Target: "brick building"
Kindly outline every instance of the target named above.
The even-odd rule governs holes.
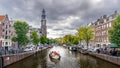
[[[8,48],[8,47],[12,45],[12,40],[11,42],[12,37],[16,34],[15,33],[13,26],[13,21],[9,20],[8,15],[0,15],[0,46]]]
[[[92,24],[94,28],[95,37],[94,41],[96,46],[103,47],[111,44],[109,40],[109,33],[108,32],[111,27],[112,27],[113,21],[114,21],[117,14],[118,14],[116,10],[113,14],[108,16],[106,15],[101,16],[99,19],[96,19],[98,20],[93,23]]]

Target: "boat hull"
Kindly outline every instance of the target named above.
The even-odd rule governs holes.
[[[55,58],[50,55],[52,54],[49,54],[49,57],[51,61],[56,63],[59,62],[61,57],[60,56],[59,54],[58,57],[59,58]]]

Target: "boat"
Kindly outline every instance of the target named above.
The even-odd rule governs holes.
[[[81,50],[81,52],[79,53],[86,55],[88,54],[88,51],[86,50]]]
[[[60,61],[61,57],[59,53],[55,51],[52,51],[49,55],[49,57],[51,61],[56,63]]]

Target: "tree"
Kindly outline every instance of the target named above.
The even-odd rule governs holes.
[[[12,37],[12,41],[17,42],[17,38],[16,37]]]
[[[50,44],[58,42],[54,39],[48,39],[48,43],[46,44]]]
[[[75,36],[69,35],[65,35],[63,39],[64,42],[67,43],[74,44],[78,44],[78,38]]]
[[[79,40],[77,36],[71,36],[71,39],[74,39],[70,42],[73,44],[77,45],[79,42]]]
[[[111,42],[111,43],[118,44],[116,45],[120,46],[120,15],[118,15],[114,22],[113,26],[109,31],[109,38]]]
[[[16,31],[16,36],[11,39],[13,40],[11,41],[18,42],[18,47],[19,49],[21,45],[27,45],[29,41],[27,35],[26,34],[28,33],[29,27],[27,23],[25,22],[19,21],[15,21],[14,25],[15,33]]]
[[[65,43],[64,38],[57,38],[54,40],[58,43]]]
[[[48,37],[47,39],[46,36],[42,35],[42,37],[41,35],[39,41],[40,39],[40,43],[45,44],[45,43],[49,43]]]
[[[83,39],[83,34],[84,34],[81,27],[78,29],[77,30],[77,36],[79,40],[81,46],[81,42]]]
[[[34,45],[38,45],[38,44],[40,41],[36,31],[32,31],[32,35],[31,36],[32,42]]]
[[[80,31],[77,33],[81,33],[80,34],[79,38],[80,36],[82,40],[83,39],[86,43],[87,45],[87,49],[90,41],[91,40],[94,38],[93,29],[90,27],[81,27],[77,30]]]

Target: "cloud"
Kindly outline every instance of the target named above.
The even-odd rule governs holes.
[[[48,36],[56,38],[57,37],[61,37],[65,35],[66,34],[74,34],[76,32],[75,30],[82,25],[84,25],[91,22],[95,20],[101,16],[105,14],[109,15],[110,14],[111,14],[116,10],[120,11],[119,4],[120,4],[120,0],[0,0],[0,15],[4,13],[4,14],[8,14],[10,18],[15,19],[13,20],[19,19],[17,20],[22,20],[27,22],[35,27],[40,27],[41,25],[41,12],[44,7],[46,9],[47,19]]]

